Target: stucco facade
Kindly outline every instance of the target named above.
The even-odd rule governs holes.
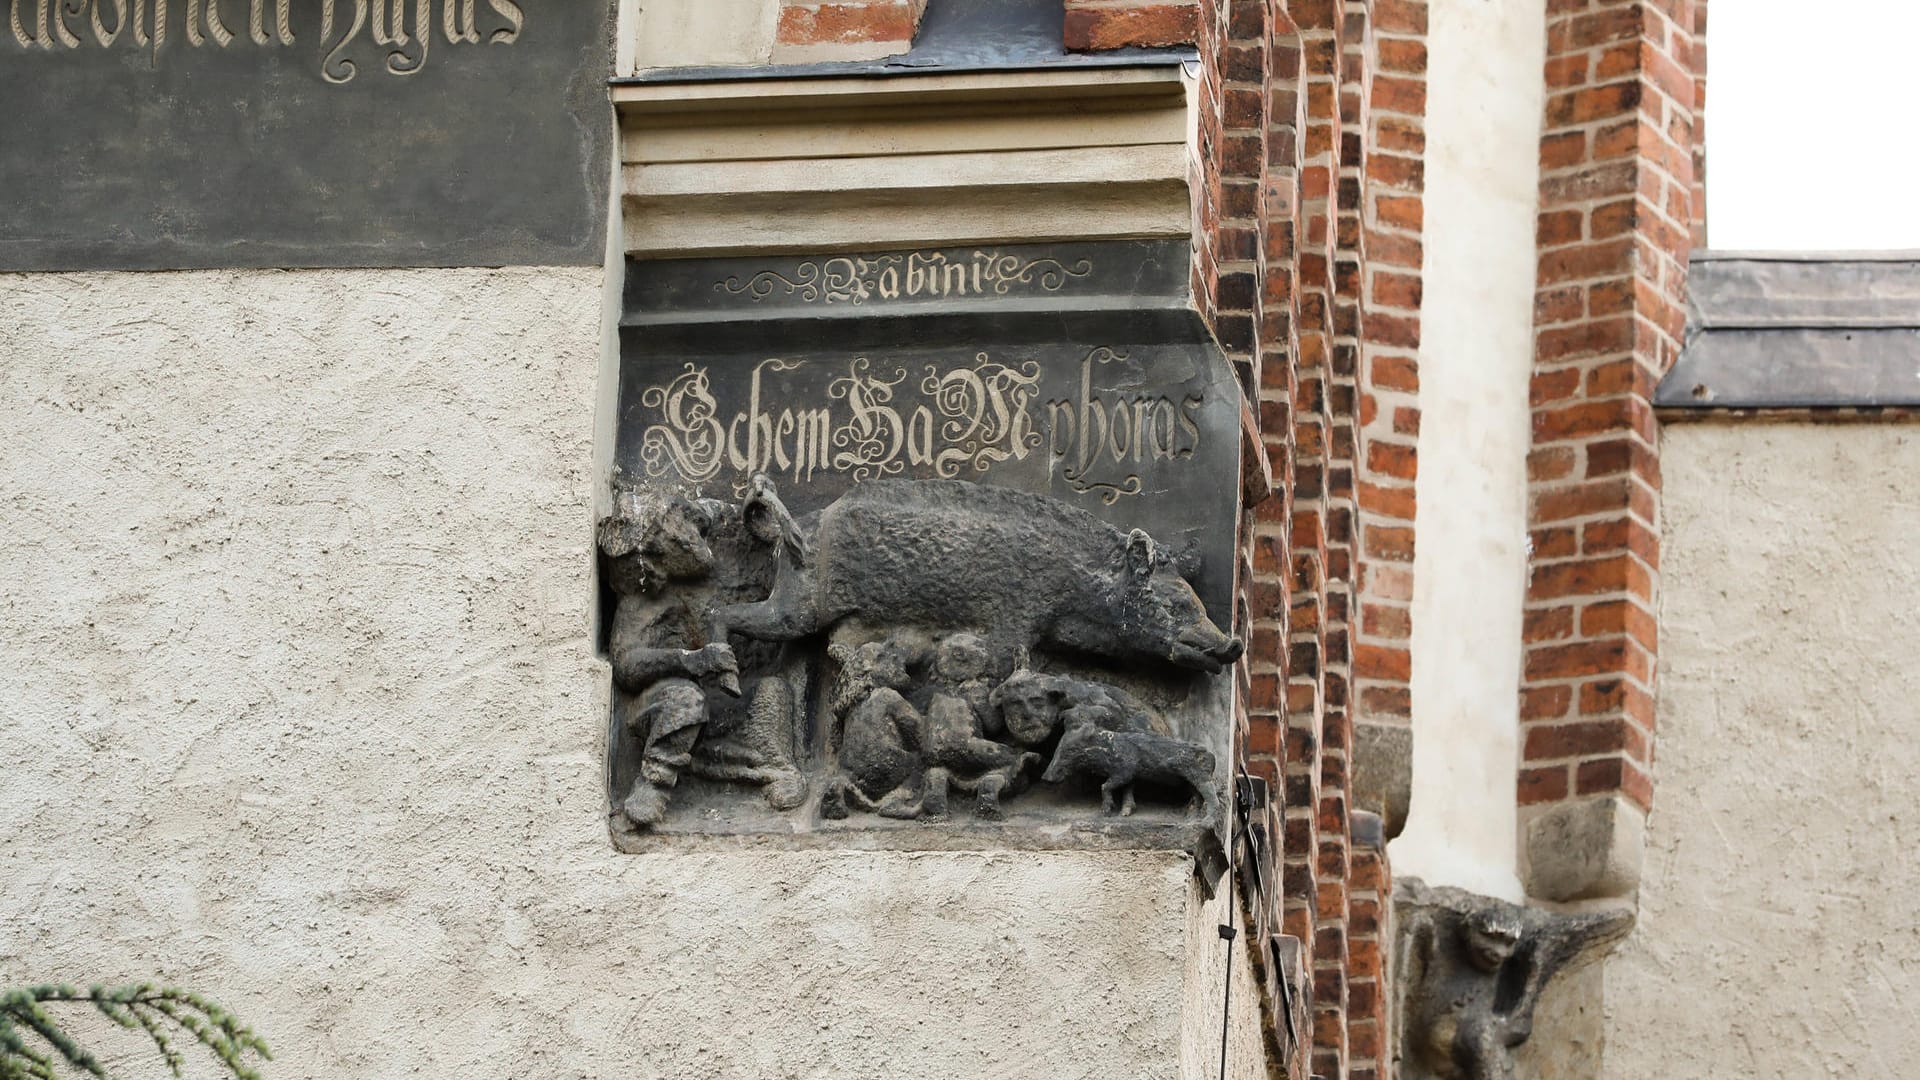
[[[905,1055],[944,1076],[1211,1075],[1218,1062],[1225,956],[1185,855],[1139,853],[614,852],[606,833],[601,751],[606,673],[592,646],[592,447],[602,299],[600,270],[533,268],[6,276],[4,451],[5,616],[5,738],[22,749],[0,806],[8,841],[0,851],[0,962],[24,979],[175,980],[212,993],[257,1022],[279,1051],[272,1076],[826,1076],[886,1074]],[[1259,1058],[1257,999],[1243,958],[1234,1053]]]
[[[1637,927],[1605,969],[1605,1077],[1742,1077],[1773,1073],[1807,1076],[1899,1076],[1910,1072],[1917,1030],[1914,996],[1920,974],[1912,898],[1920,880],[1912,859],[1914,786],[1920,763],[1911,733],[1916,677],[1908,655],[1920,632],[1920,572],[1911,555],[1911,538],[1920,526],[1920,434],[1907,425],[1780,422],[1669,424],[1662,437],[1666,519],[1658,797],[1649,821]]]

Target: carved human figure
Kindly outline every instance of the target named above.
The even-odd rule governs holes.
[[[1399,929],[1396,960],[1402,1044],[1405,1050],[1402,1072],[1409,1080],[1514,1080],[1513,1049],[1530,1039],[1535,1007],[1547,983],[1559,974],[1583,965],[1625,935],[1634,920],[1627,910],[1562,915],[1448,887],[1430,887],[1410,877],[1395,883],[1395,914]]]
[[[1524,1012],[1471,1009],[1462,1011],[1453,1016],[1451,1045],[1445,1048],[1452,1063],[1461,1068],[1464,1076],[1480,1080],[1511,1080],[1513,1072],[1509,1050],[1525,1041],[1531,1034],[1531,1009]],[[1525,930],[1515,912],[1490,905],[1468,914],[1462,926],[1463,954],[1473,969],[1496,980],[1517,951]],[[1525,957],[1518,967],[1522,982],[1528,979],[1531,957]],[[1429,1031],[1430,1038],[1447,1025],[1441,1025]]]
[[[935,645],[929,678],[925,711],[927,731],[926,817],[943,814],[949,787],[976,793],[976,815],[990,820],[1003,818],[1000,795],[1018,787],[1023,769],[1040,762],[1041,756],[983,737],[997,726],[991,701],[994,685],[990,677],[991,656],[986,642],[972,633],[950,633]]]
[[[1100,727],[1112,731],[1164,732],[1164,726],[1143,703],[1119,688],[1066,675],[1046,674],[1020,667],[990,693],[989,705],[1000,717],[1009,736],[1025,746],[1040,746],[1060,730],[1062,713],[1076,709],[1095,720]]]
[[[845,818],[851,808],[872,811],[891,818],[912,818],[921,815],[925,739],[923,718],[904,696],[913,684],[907,667],[917,659],[915,648],[901,641],[883,640],[854,645],[833,641],[828,654],[840,665],[840,674],[829,710],[839,723],[838,757],[841,771],[823,790],[821,812],[827,818]]]
[[[671,493],[628,489],[616,493],[615,512],[599,524],[599,546],[607,561],[608,582],[617,599],[609,648],[616,687],[638,698],[629,723],[644,740],[639,773],[622,803],[622,812],[636,827],[649,827],[660,822],[667,805],[667,794],[690,763],[692,747],[708,717],[707,687],[738,697],[741,691],[737,660],[727,643],[705,639],[705,582],[714,571],[714,555],[707,537],[722,506]]]

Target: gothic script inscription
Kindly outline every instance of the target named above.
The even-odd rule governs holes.
[[[361,65],[352,57],[356,49],[370,47],[376,63],[391,75],[406,76],[422,71],[436,46],[511,45],[520,38],[527,19],[519,0],[320,0],[318,28],[296,26],[291,0],[7,0],[10,37],[20,48],[44,50],[94,48],[150,49],[156,62],[170,42],[192,48],[226,49],[238,42],[264,48],[285,48],[313,37],[324,81],[337,85],[353,81]]]
[[[858,481],[900,475],[976,478],[1001,464],[1044,454],[1048,464],[1073,490],[1097,494],[1106,505],[1143,490],[1138,464],[1190,460],[1201,445],[1201,396],[1104,392],[1096,388],[1096,371],[1127,356],[1100,346],[1082,357],[1073,391],[1047,396],[1038,361],[1001,361],[982,351],[969,364],[880,364],[860,355],[839,363],[825,380],[824,400],[808,400],[799,386],[821,382],[808,366],[824,362],[770,358],[753,365],[742,400],[720,401],[709,367],[689,362],[670,381],[641,390],[640,466],[648,477],[707,483],[725,477],[742,491],[751,474],[764,471],[803,484],[824,472]]]
[[[768,269],[744,276],[731,276],[715,284],[715,290],[759,301],[775,295],[811,302],[861,304],[873,299],[887,300],[984,296],[1005,296],[1021,287],[1048,293],[1058,292],[1072,280],[1088,277],[1094,269],[1090,260],[1081,259],[1069,264],[1052,258],[1020,256],[999,251],[975,250],[969,257],[952,257],[941,251],[828,258],[801,262],[789,273]]]

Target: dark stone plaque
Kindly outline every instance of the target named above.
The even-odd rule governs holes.
[[[605,93],[611,4],[606,0],[538,4],[527,0],[0,0],[8,18],[0,37],[0,186],[8,193],[0,217],[0,270],[594,264],[603,258],[612,120]]]
[[[1059,499],[1119,526],[1144,529],[1180,554],[1216,622],[1230,623],[1239,428],[1239,392],[1196,314],[1186,304],[1188,254],[1184,243],[1111,242],[829,256],[639,262],[629,266],[617,459],[627,475],[723,497],[744,492],[751,473],[766,472],[795,512],[820,508],[860,481],[885,478],[960,479],[1013,487]]]
[[[614,611],[609,647],[617,680],[609,778],[618,835],[697,832],[891,835],[914,844],[1037,842],[1189,846],[1217,825],[1230,713],[1239,488],[1239,387],[1188,301],[1189,255],[1183,242],[1110,242],[629,263],[613,514],[601,528]],[[662,724],[712,729],[678,749],[658,745]],[[658,686],[681,684],[682,720]],[[965,793],[971,808],[947,810],[948,793]]]

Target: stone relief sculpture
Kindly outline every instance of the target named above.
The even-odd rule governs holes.
[[[998,822],[1029,799],[1090,810],[1095,782],[1105,815],[1132,816],[1140,783],[1161,808],[1185,806],[1210,821],[1217,809],[1216,756],[1119,681],[1175,696],[1238,659],[1242,643],[1214,624],[1192,587],[1157,543],[1141,530],[1125,532],[1046,496],[952,480],[881,480],[859,484],[812,515],[791,515],[765,475],[754,475],[739,505],[640,488],[624,488],[599,533],[615,606],[610,644],[618,713],[624,712],[638,766],[626,793],[614,792],[619,818],[638,831],[661,826],[682,775],[762,786],[769,808],[832,820],[941,821],[955,792],[971,798],[969,821]],[[807,808],[809,771],[820,778]]]
[[[1240,656],[1242,644],[1212,623],[1192,588],[1145,532],[1122,533],[1092,516],[1040,495],[949,480],[884,480],[859,484],[820,513],[811,565],[782,564],[768,600],[724,607],[715,614],[712,638],[734,631],[761,640],[791,641],[855,620],[874,625],[974,628],[1002,649],[1049,646],[1116,662],[1147,662],[1217,673]]]
[[[1548,981],[1597,957],[1631,930],[1632,912],[1624,910],[1579,914],[1554,913],[1448,887],[1430,887],[1414,878],[1395,883],[1394,911],[1398,922],[1396,972],[1402,1077],[1414,1080],[1514,1080],[1512,1050],[1531,1038],[1534,1009]]]
[[[757,678],[734,737],[700,741],[716,711],[716,697],[739,699],[743,694],[739,661],[728,641],[706,635],[707,616],[716,600],[726,597],[724,576],[713,546],[717,538],[738,549],[749,532],[765,534],[767,521],[785,513],[751,499],[738,510],[713,500],[693,500],[677,494],[628,488],[617,492],[613,512],[599,523],[598,542],[607,569],[606,580],[615,597],[609,653],[616,688],[628,696],[627,723],[642,745],[638,774],[620,805],[623,815],[637,827],[656,825],[666,812],[669,793],[689,769],[711,777],[767,784],[769,802],[789,810],[805,797],[805,781],[793,759],[791,731],[798,696],[787,675]]]
[[[1156,730],[1165,735],[1164,727],[1155,728],[1156,720],[1142,703],[1121,689],[1068,676],[1043,674],[1023,669],[1017,670],[990,695],[990,704],[1001,712],[1007,731],[1017,741],[1027,746],[1039,745],[1061,730],[1063,716],[1071,712],[1089,716],[1099,726],[1111,731],[1147,732]]]
[[[1116,792],[1123,798],[1118,813],[1131,816],[1135,809],[1134,783],[1140,779],[1168,781],[1184,784],[1201,802],[1203,816],[1211,816],[1215,809],[1214,779],[1215,761],[1212,752],[1188,742],[1148,732],[1114,731],[1103,728],[1091,714],[1070,712],[1064,716],[1067,728],[1043,777],[1048,783],[1057,783],[1075,775],[1086,774],[1101,777],[1102,809],[1114,813]]]
[[[835,717],[841,720],[838,750],[843,772],[828,789],[822,812],[829,818],[845,817],[849,808],[873,811],[889,818],[945,818],[948,796],[954,790],[977,795],[976,816],[993,821],[1003,817],[999,796],[1025,787],[1023,774],[1042,760],[1038,754],[984,736],[1002,729],[989,701],[994,685],[986,642],[975,635],[958,632],[925,649],[898,637],[853,648],[836,641],[828,653],[841,664],[841,689],[835,695]],[[908,672],[909,664],[926,671],[918,680]]]
[[[822,813],[829,818],[846,818],[849,806],[895,818],[916,818],[922,813],[925,737],[922,717],[903,694],[913,686],[907,667],[914,656],[904,642],[874,641],[855,647],[835,642],[828,650],[841,667],[831,715],[839,725],[839,759],[842,771],[833,778],[823,796]]]
[[[988,677],[990,659],[985,640],[966,632],[947,636],[934,647],[926,715],[928,730],[928,793],[934,817],[943,812],[949,788],[976,794],[976,815],[989,820],[1004,817],[998,800],[1002,793],[1017,793],[1024,785],[1023,772],[1040,761],[1040,755],[985,737],[1004,728],[991,709],[990,699],[994,684]]]

